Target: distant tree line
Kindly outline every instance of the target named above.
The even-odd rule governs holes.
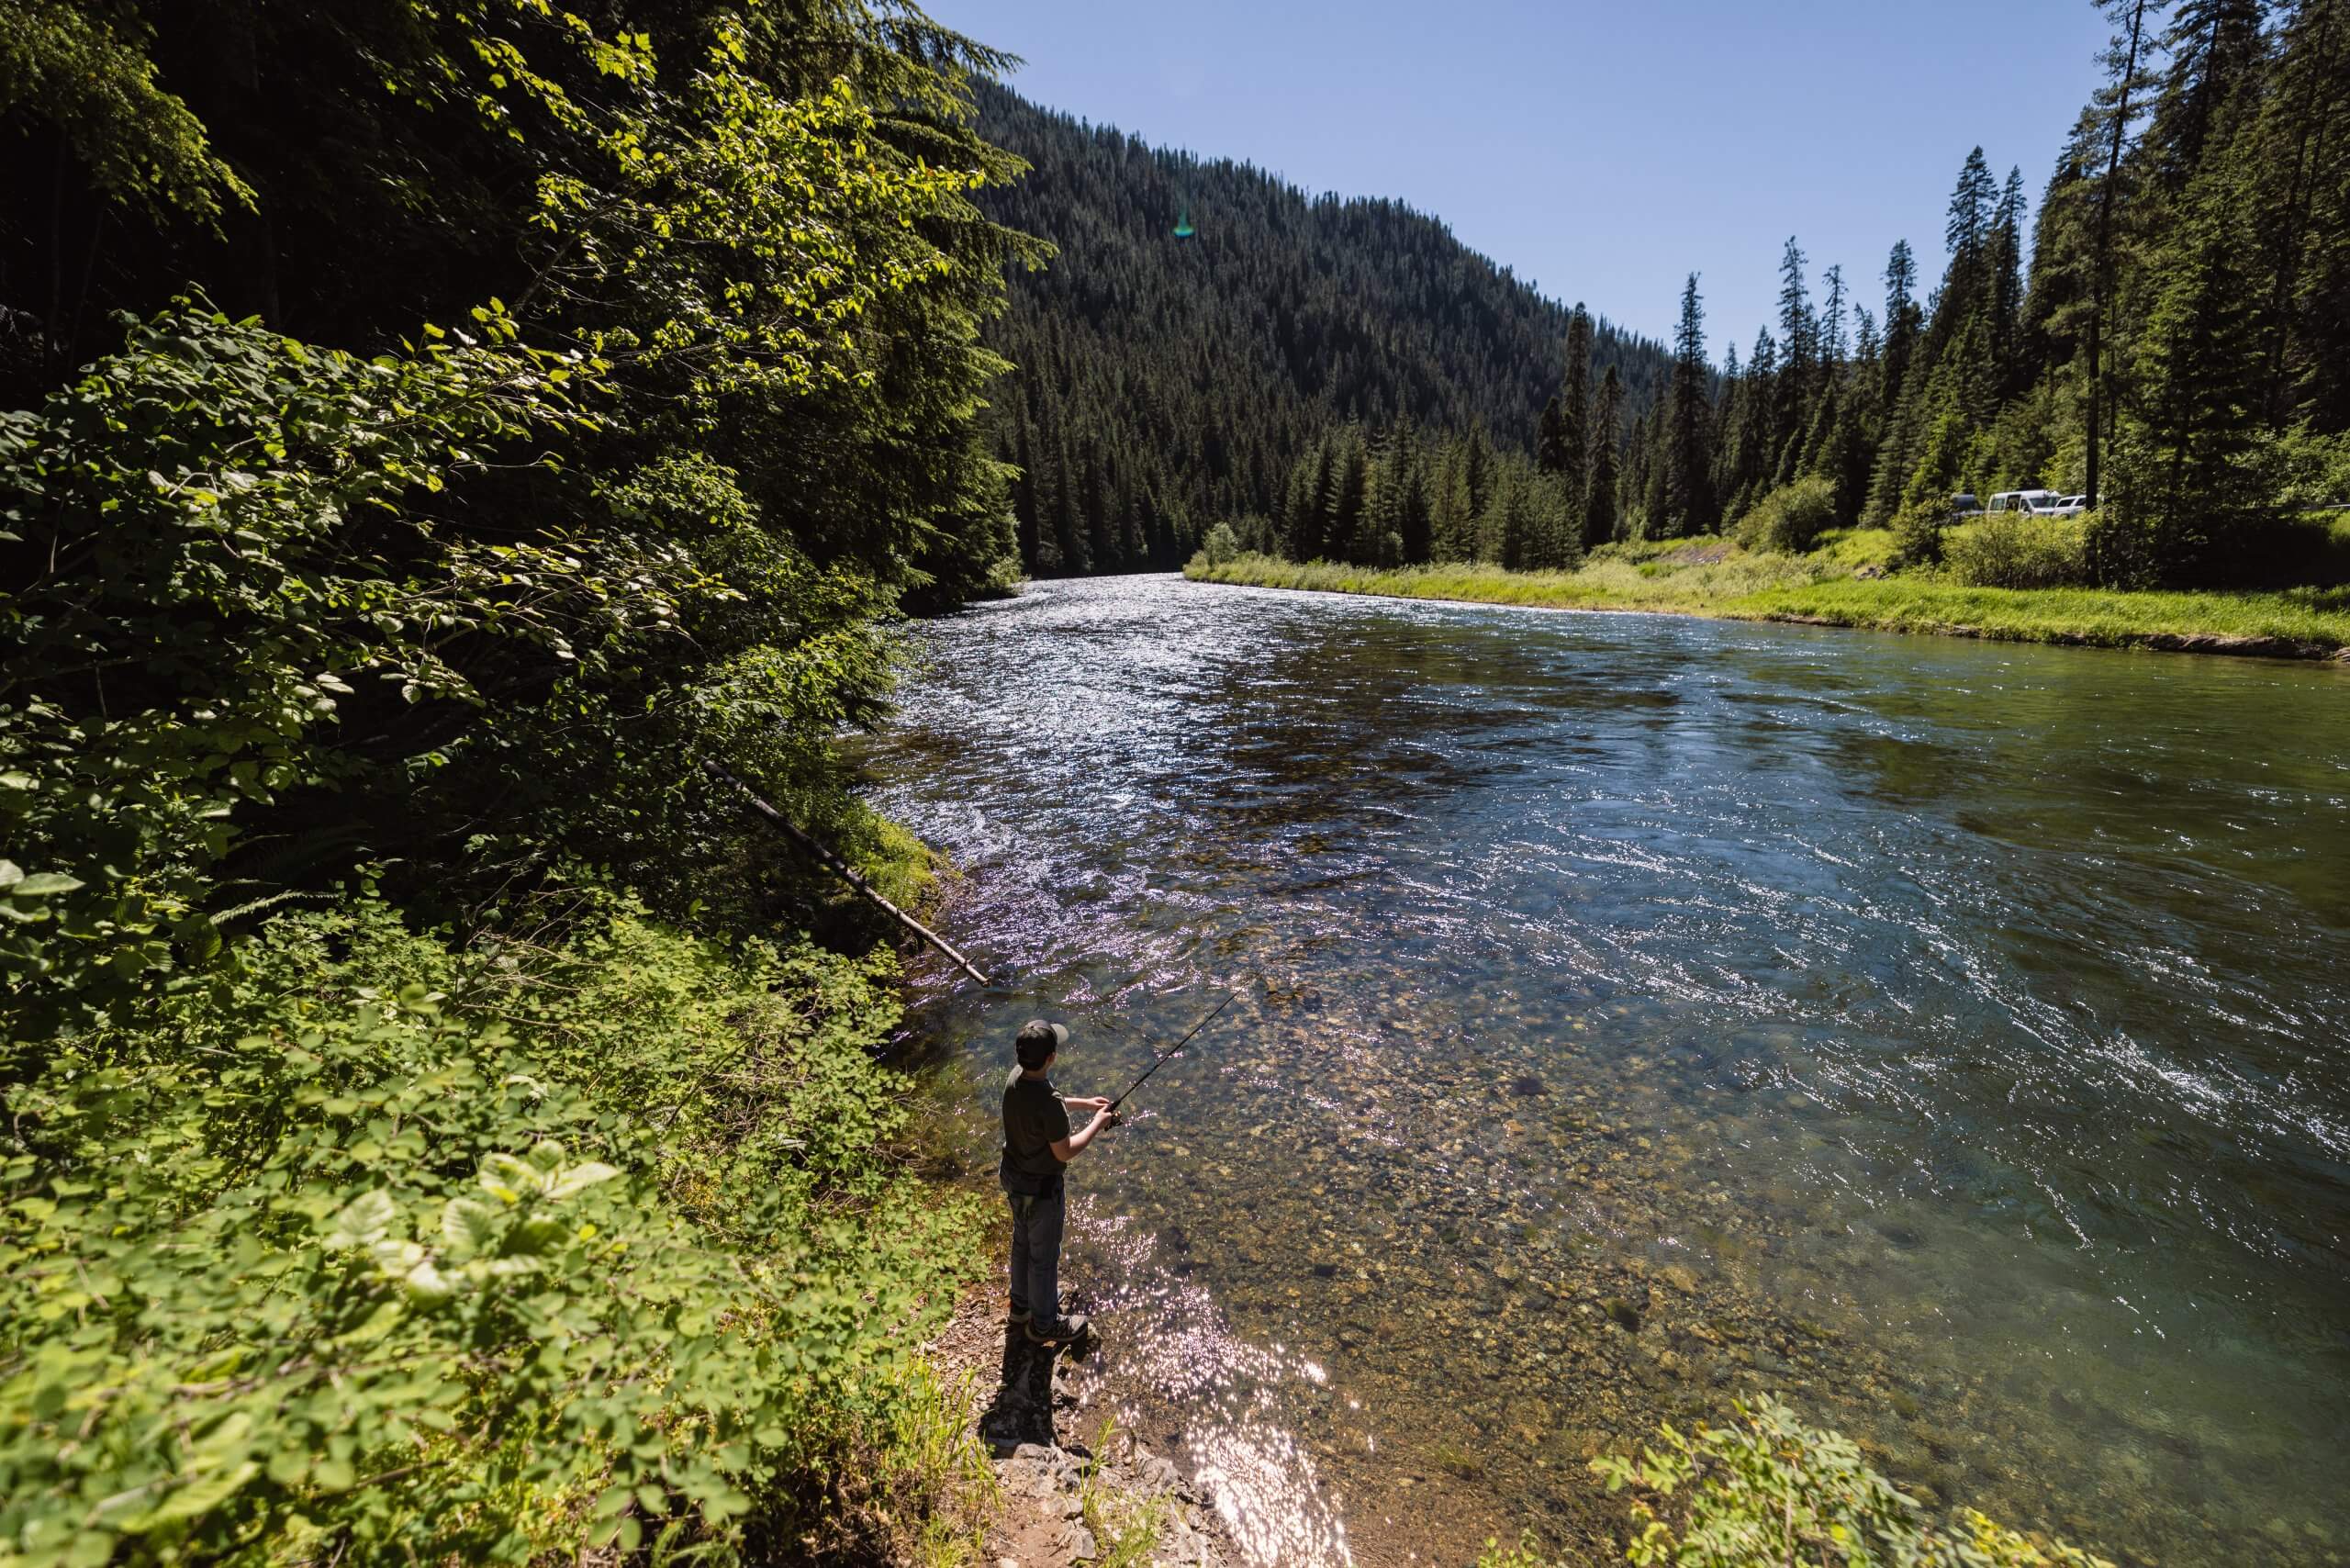
[[[1523,454],[1536,418],[1559,385],[1559,349],[1572,313],[1463,245],[1438,221],[1392,201],[1317,199],[1251,166],[1151,149],[1135,137],[1034,107],[1004,89],[980,87],[983,134],[1033,165],[1024,180],[982,193],[982,206],[1004,226],[1054,241],[1059,255],[1048,267],[1013,276],[1010,308],[989,326],[987,342],[1019,368],[991,393],[994,453],[1020,469],[1011,493],[1024,565],[1035,576],[1172,568],[1188,557],[1213,521],[1283,510],[1296,464],[1343,426],[1486,431],[1490,454]],[[1657,395],[1669,365],[1661,345],[1590,320],[1591,355],[1633,404]],[[1193,235],[1174,232],[1188,213]]]
[[[1322,431],[1290,469],[1273,510],[1243,518],[1234,527],[1237,546],[1298,560],[1326,559],[1377,566],[1483,560],[1523,570],[1563,569],[1578,564],[1585,549],[1617,535],[1620,439],[1602,433],[1622,430],[1623,379],[1614,364],[1600,373],[1595,398],[1590,386],[1595,323],[1580,305],[1570,316],[1568,384],[1538,414],[1531,452],[1497,445],[1480,426],[1438,434],[1404,420],[1380,429],[1352,422]]]

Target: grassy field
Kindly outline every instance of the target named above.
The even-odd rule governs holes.
[[[2121,592],[2072,588],[2022,590],[1967,588],[1916,573],[1859,577],[1856,569],[1880,567],[1891,543],[1880,531],[1839,531],[1811,554],[1796,557],[1751,554],[1715,539],[1616,548],[1572,573],[1516,573],[1491,566],[1461,565],[1391,569],[1292,564],[1250,554],[1216,567],[1195,562],[1186,575],[1200,581],[1544,608],[1650,610],[1735,619],[1796,621],[1885,631],[1965,635],[2015,641],[2325,657],[2350,651],[2350,588],[2304,588],[2256,593]]]

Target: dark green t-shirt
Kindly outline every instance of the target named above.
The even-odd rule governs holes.
[[[1060,1174],[1065,1165],[1052,1153],[1051,1145],[1070,1136],[1070,1126],[1066,1108],[1056,1096],[1048,1080],[1025,1078],[1015,1065],[1007,1082],[1002,1100],[1004,1162],[1009,1169],[1041,1177]]]

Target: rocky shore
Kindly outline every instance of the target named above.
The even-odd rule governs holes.
[[[985,1568],[1077,1568],[1096,1563],[1121,1568],[1240,1568],[1241,1559],[1203,1495],[1172,1461],[1118,1428],[1113,1413],[1094,1399],[1081,1371],[1085,1352],[1031,1345],[1018,1327],[1004,1324],[998,1298],[986,1292],[968,1300],[930,1351],[934,1366],[953,1383],[967,1380],[983,1404],[975,1425],[994,1478],[994,1495],[980,1506]]]

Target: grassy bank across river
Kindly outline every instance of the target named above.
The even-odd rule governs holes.
[[[1616,548],[1572,572],[1526,573],[1469,564],[1390,568],[1292,563],[1250,554],[1216,566],[1195,560],[1184,574],[1193,581],[1554,609],[1637,610],[2054,644],[2337,659],[2350,664],[2350,589],[2306,588],[2267,592],[2129,592],[2080,588],[2012,589],[1964,587],[1921,574],[1857,575],[1871,568],[1865,534],[1803,558],[1749,553],[1726,542],[1685,541],[1670,547]]]

